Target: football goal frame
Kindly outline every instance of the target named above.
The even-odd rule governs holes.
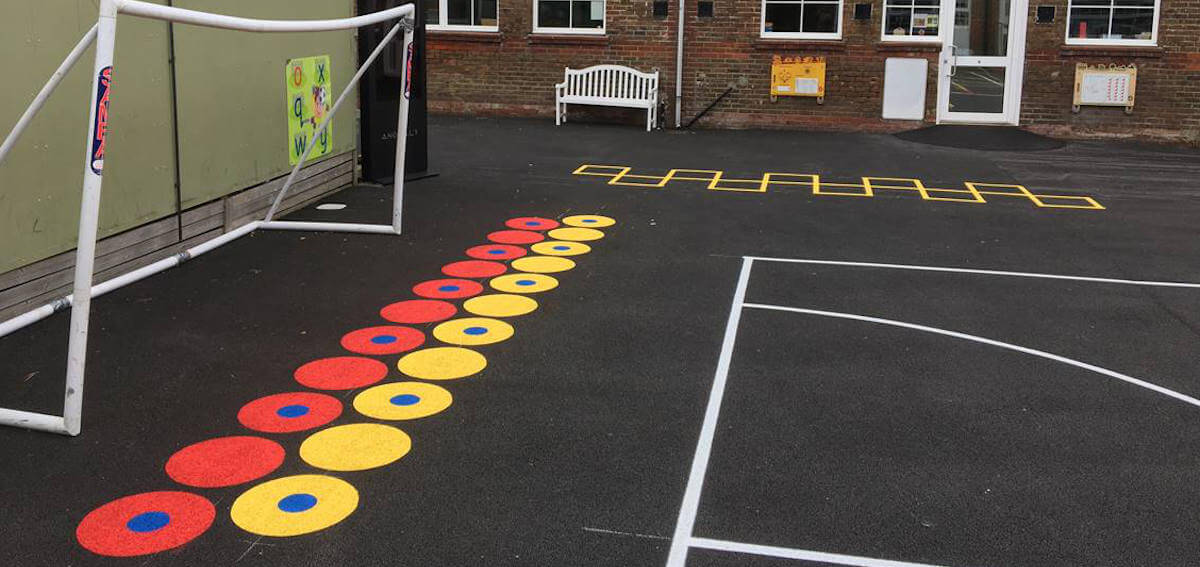
[[[353,17],[329,20],[271,20],[244,18],[152,4],[138,0],[100,0],[97,24],[86,33],[32,101],[0,147],[0,163],[8,156],[20,137],[65,76],[91,45],[96,45],[89,109],[89,123],[72,294],[0,323],[0,338],[61,311],[71,309],[71,316],[63,408],[61,416],[0,407],[0,424],[73,436],[80,434],[91,299],[175,266],[259,229],[343,232],[399,235],[401,230],[407,123],[413,71],[414,3]],[[277,193],[264,219],[250,222],[196,246],[97,285],[93,285],[97,232],[109,116],[108,110],[114,94],[114,52],[117,18],[119,14],[182,24],[258,33],[343,31],[393,21],[397,22],[359,68],[306,144],[304,152]],[[275,220],[281,203],[330,122],[372,63],[401,31],[405,64],[399,114],[391,225]]]

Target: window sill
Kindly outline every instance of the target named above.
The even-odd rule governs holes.
[[[553,45],[576,46],[607,46],[609,43],[609,36],[597,34],[551,34],[542,32],[528,34],[527,40],[530,45]]]
[[[759,38],[754,41],[753,48],[760,51],[785,50],[804,50],[834,52],[844,52],[846,49],[846,44],[844,40],[811,40],[789,39],[771,39]]]
[[[1151,46],[1088,45],[1063,45],[1059,51],[1059,55],[1065,57],[1123,57],[1146,58],[1160,58],[1164,56],[1164,51],[1161,47]]]
[[[430,29],[427,28],[427,36],[430,41],[460,42],[483,43],[501,43],[501,34],[497,31],[453,31]]]
[[[940,41],[915,42],[916,41],[895,41],[883,40],[876,44],[876,52],[938,52],[942,50],[942,45]]]

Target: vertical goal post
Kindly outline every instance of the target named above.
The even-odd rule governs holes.
[[[0,424],[73,436],[80,434],[85,367],[91,299],[175,266],[259,229],[347,232],[398,235],[401,229],[407,123],[412,78],[412,63],[406,60],[399,114],[391,225],[273,220],[282,202],[312,151],[316,140],[327,130],[332,119],[366,71],[398,33],[403,31],[402,54],[411,59],[415,22],[415,3],[353,17],[329,20],[268,20],[237,17],[151,4],[137,0],[100,0],[98,21],[77,44],[27,108],[0,147],[0,163],[5,159],[19,138],[71,68],[94,42],[96,47],[92,78],[88,133],[72,294],[0,323],[1,337],[69,308],[71,316],[63,416],[0,408]],[[356,72],[306,144],[306,150],[277,193],[266,216],[196,246],[97,285],[93,283],[97,231],[109,115],[115,77],[113,62],[117,18],[119,14],[191,25],[257,33],[313,32],[347,30],[398,20]]]

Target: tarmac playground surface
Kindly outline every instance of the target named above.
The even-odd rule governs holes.
[[[1195,565],[1200,555],[1200,294],[1200,277],[1196,151],[1110,142],[1079,142],[1044,152],[987,152],[928,146],[879,135],[788,132],[641,132],[635,127],[438,118],[431,122],[431,163],[440,176],[408,185],[403,237],[262,231],[94,302],[82,435],[75,439],[0,428],[1,563],[8,565],[667,565],[671,552],[691,566],[930,565]],[[68,320],[65,312],[0,341],[0,407],[59,412]],[[387,222],[390,190],[363,185],[325,198],[346,207],[302,210],[291,218]]]

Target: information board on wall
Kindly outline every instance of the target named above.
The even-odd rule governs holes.
[[[826,62],[824,57],[808,57],[786,58],[775,56],[772,63],[771,74],[771,97],[786,96],[817,97],[819,102],[823,102],[825,94],[825,78]]]
[[[1134,65],[1124,66],[1090,66],[1080,62],[1076,67],[1073,111],[1078,112],[1081,105],[1125,107],[1127,113],[1131,113],[1135,103],[1137,69]]]
[[[332,104],[330,65],[330,57],[327,55],[290,59],[286,67],[289,163],[293,165],[297,164],[305,151],[311,138],[330,111]],[[310,155],[310,159],[329,154],[332,149],[332,123],[314,143],[315,147]]]

